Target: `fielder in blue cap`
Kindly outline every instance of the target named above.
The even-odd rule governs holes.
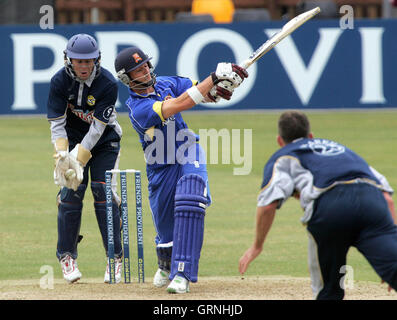
[[[146,160],[150,206],[157,235],[155,240],[158,259],[158,268],[152,283],[157,287],[167,286],[168,293],[189,293],[189,282],[197,282],[199,260],[203,241],[205,211],[211,202],[206,165],[206,157],[198,142],[200,137],[189,129],[180,112],[191,108],[200,103],[215,102],[222,98],[230,100],[234,88],[238,87],[248,75],[246,71],[238,66],[230,63],[219,63],[215,72],[201,82],[177,76],[156,76],[150,57],[137,47],[129,47],[120,52],[115,61],[115,67],[118,77],[129,89],[130,96],[126,102],[131,122],[140,139]]]
[[[47,108],[47,116],[51,126],[51,140],[55,148],[55,159],[54,182],[61,188],[57,196],[58,212],[58,240],[56,254],[60,262],[65,280],[71,283],[81,279],[81,274],[77,265],[77,244],[83,238],[79,234],[84,197],[90,174],[92,191],[96,216],[105,249],[107,251],[106,205],[105,190],[105,171],[116,168],[118,164],[120,145],[122,130],[116,118],[115,105],[118,93],[117,81],[109,71],[100,66],[100,53],[96,40],[88,34],[78,34],[71,37],[64,52],[65,66],[52,77],[51,82]],[[121,282],[121,263],[122,251],[120,239],[120,221],[118,207],[119,199],[114,192],[113,219],[115,228],[116,282]],[[107,266],[104,281],[109,283],[109,274]]]
[[[313,137],[308,118],[304,113],[292,110],[284,112],[280,117],[278,122],[279,134],[277,141],[281,148],[271,156],[265,166],[262,185],[257,201],[256,230],[254,242],[241,258],[239,262],[240,273],[244,274],[250,264],[262,251],[264,242],[273,222],[276,212],[290,196],[298,198],[304,211],[301,221],[307,228],[309,239],[308,253],[313,297],[319,300],[339,300],[344,298],[343,270],[346,270],[346,256],[351,246],[356,247],[365,257],[382,280],[389,284],[389,289],[397,290],[397,222],[392,195],[393,191],[386,178],[367,163],[363,158],[347,147],[334,141]]]

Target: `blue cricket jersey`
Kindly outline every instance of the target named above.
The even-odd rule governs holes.
[[[304,223],[310,220],[313,210],[314,200],[318,198],[321,194],[339,184],[362,183],[368,183],[384,191],[393,192],[385,177],[368,165],[364,159],[345,146],[333,141],[324,139],[298,139],[278,150],[269,160],[265,166],[261,192],[258,197],[258,206],[265,206],[279,199],[279,207],[291,196],[295,193],[299,193],[301,206],[305,210],[305,214],[301,220]]]
[[[101,68],[100,74],[95,77],[95,69],[90,79],[83,82],[73,80],[66,72],[64,67],[53,76],[51,80],[49,96],[47,106],[47,119],[54,124],[51,129],[53,134],[53,140],[58,136],[63,136],[63,130],[66,130],[67,137],[72,144],[80,143],[87,134],[91,128],[90,132],[92,145],[99,145],[105,142],[112,141],[119,141],[122,134],[121,128],[116,119],[115,104],[117,99],[118,91],[117,81],[108,70]],[[95,121],[104,128],[104,132],[100,132],[100,137],[96,134],[99,129],[90,125]]]
[[[134,128],[138,134],[143,149],[145,153],[145,158],[148,168],[153,169],[159,168],[177,163],[182,155],[178,151],[185,154],[186,149],[199,140],[199,136],[193,133],[187,126],[180,113],[178,113],[167,119],[163,118],[161,111],[162,104],[165,100],[178,97],[188,89],[197,83],[187,78],[174,76],[160,76],[157,80],[154,86],[155,92],[148,95],[140,95],[129,89],[130,97],[127,99],[126,104],[129,110],[129,117]]]

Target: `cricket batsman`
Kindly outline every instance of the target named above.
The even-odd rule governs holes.
[[[79,236],[84,195],[87,188],[90,174],[91,180],[90,185],[94,200],[95,213],[105,249],[107,251],[106,206],[105,189],[105,171],[116,168],[118,163],[122,130],[116,118],[115,105],[118,93],[117,81],[109,71],[100,66],[100,53],[96,40],[88,34],[78,34],[71,37],[64,52],[65,66],[52,77],[49,94],[47,115],[51,130],[51,140],[55,149],[55,158],[54,181],[61,188],[57,196],[58,216],[58,238],[56,255],[60,262],[64,278],[67,282],[72,283],[80,279],[82,275],[78,268],[77,261],[77,245],[82,236]],[[113,211],[115,234],[116,270],[116,282],[121,282],[121,262],[122,252],[120,236],[120,220],[118,206],[118,198],[114,192]],[[105,272],[104,282],[109,282],[108,265]]]
[[[180,112],[193,108],[197,103],[216,102],[221,98],[230,99],[234,89],[238,87],[248,75],[245,69],[230,63],[219,63],[215,72],[199,83],[188,78],[169,76],[156,77],[150,57],[137,47],[129,47],[119,53],[115,61],[115,67],[118,77],[129,89],[129,97],[126,103],[132,125],[138,134],[144,152],[146,163],[150,206],[157,235],[155,239],[158,262],[158,268],[152,283],[157,287],[163,287],[169,284],[166,290],[170,293],[189,293],[189,282],[197,282],[199,260],[203,241],[204,227],[204,220],[206,209],[211,203],[206,165],[206,157],[202,148],[198,143],[200,137],[189,130]]]

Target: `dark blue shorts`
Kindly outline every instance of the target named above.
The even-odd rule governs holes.
[[[308,224],[307,229],[309,233],[309,264],[312,280],[312,287],[317,299],[344,299],[344,290],[341,284],[341,278],[346,275],[343,271],[346,264],[346,256],[350,247],[354,246],[362,253],[380,277],[397,291],[397,228],[391,216],[387,203],[381,190],[369,184],[355,184],[339,185],[326,192],[315,202],[313,215]]]

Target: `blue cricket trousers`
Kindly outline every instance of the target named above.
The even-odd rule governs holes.
[[[368,183],[339,185],[326,192],[316,200],[312,217],[309,221],[307,227],[309,234],[309,264],[312,280],[312,289],[317,299],[343,299],[345,290],[341,286],[341,279],[345,274],[340,269],[346,265],[346,256],[351,245],[356,247],[365,257],[379,276],[393,288],[397,291],[397,228],[392,218],[386,201],[381,190]]]
[[[180,164],[176,163],[156,170],[147,170],[147,175],[149,183],[148,187],[149,191],[149,199],[152,216],[157,235],[156,234],[155,244],[164,244],[173,241],[174,221],[174,202],[176,187],[177,183],[182,176],[189,174],[196,174],[201,176],[207,184],[207,190],[208,206],[211,202],[211,197],[209,189],[207,169],[206,168],[206,164],[201,161],[200,165],[192,163]],[[197,160],[198,159],[206,158],[203,150],[199,144],[195,144]]]

